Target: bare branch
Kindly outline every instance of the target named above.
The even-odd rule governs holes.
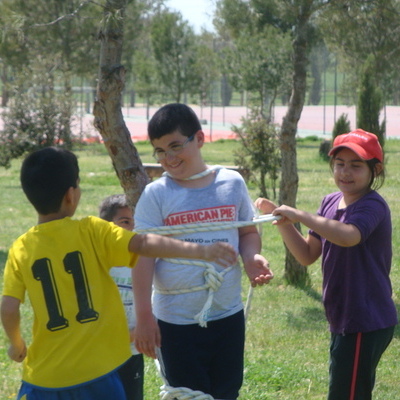
[[[84,6],[90,3],[103,7],[102,5],[91,0],[86,0],[81,3],[80,4],[72,13],[61,16],[53,21],[47,23],[41,24],[35,24],[31,26],[33,27],[44,27],[54,25],[65,19],[71,19],[75,17]]]

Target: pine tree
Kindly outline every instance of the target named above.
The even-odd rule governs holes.
[[[386,124],[384,120],[380,125],[380,111],[383,106],[383,98],[381,90],[376,86],[370,65],[369,66],[368,62],[362,77],[358,100],[357,117],[357,127],[369,132],[376,134],[382,147],[383,147],[385,138]]]

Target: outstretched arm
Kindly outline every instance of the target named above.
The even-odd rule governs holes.
[[[281,216],[281,219],[273,222],[279,229],[285,243],[291,252],[302,265],[308,265],[315,261],[320,255],[322,250],[320,240],[310,235],[304,238],[292,224],[299,222],[311,229],[330,242],[343,247],[349,247],[357,245],[361,239],[361,234],[359,230],[356,226],[327,218],[283,205],[278,207],[270,201],[266,199],[258,198],[254,204],[263,212]]]
[[[263,198],[258,198],[255,202],[255,206],[265,214],[281,215],[283,218],[278,221],[274,221],[273,224],[277,226],[284,242],[289,250],[301,265],[309,265],[316,261],[321,254],[322,249],[320,240],[310,235],[303,237],[293,224],[291,220],[285,217],[285,215],[278,213],[279,208],[274,203],[267,199]]]
[[[339,246],[346,247],[354,246],[360,243],[361,239],[361,234],[358,228],[354,225],[326,218],[322,216],[310,213],[290,207],[282,205],[273,211],[273,215],[280,215],[285,218],[276,222],[276,225],[284,224],[288,221],[292,224],[299,222],[311,229],[327,240]]]
[[[131,238],[129,245],[129,250],[140,255],[148,257],[171,258],[177,258],[200,259],[217,263],[225,267],[235,264],[237,258],[237,254],[231,245],[219,242],[211,245],[200,245],[154,234],[137,234]]]
[[[10,296],[3,296],[1,306],[1,320],[6,334],[10,342],[10,345],[8,350],[8,354],[11,359],[17,362],[22,362],[26,356],[27,351],[25,343],[21,335],[20,326],[20,313],[19,309],[20,305],[20,300]]]

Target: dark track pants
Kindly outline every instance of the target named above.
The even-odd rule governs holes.
[[[358,333],[342,335],[331,334],[330,361],[330,379],[328,400],[372,400],[372,392],[375,382],[376,369],[382,355],[392,340],[394,332],[394,327],[390,327],[385,329],[364,333]]]

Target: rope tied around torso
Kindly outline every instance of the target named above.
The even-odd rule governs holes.
[[[162,290],[158,288],[154,288],[154,291],[163,294],[172,295],[188,293],[204,290],[208,290],[208,297],[203,307],[199,313],[194,316],[194,319],[197,320],[201,327],[207,327],[207,323],[208,315],[212,305],[214,294],[221,286],[223,282],[225,274],[232,270],[232,267],[226,268],[220,272],[217,271],[213,264],[203,261],[175,259],[166,259],[166,261],[177,264],[187,264],[200,266],[205,268],[204,277],[204,284],[202,285],[186,288],[166,290],[167,289]]]
[[[202,309],[194,318],[198,321],[200,326],[206,327],[208,317],[212,304],[214,293],[221,287],[225,274],[229,272],[234,267],[229,267],[219,272],[216,270],[215,266],[211,263],[199,260],[190,260],[186,259],[168,258],[166,261],[177,264],[186,265],[196,265],[205,268],[204,277],[204,284],[195,287],[178,289],[164,290],[155,287],[155,291],[162,294],[173,295],[187,293],[204,290],[208,290],[208,297]],[[257,217],[250,221],[241,221],[219,222],[202,223],[156,227],[147,229],[137,230],[137,233],[156,233],[162,235],[171,235],[184,234],[208,231],[214,231],[231,229],[254,225],[277,220],[279,217],[269,214]]]

